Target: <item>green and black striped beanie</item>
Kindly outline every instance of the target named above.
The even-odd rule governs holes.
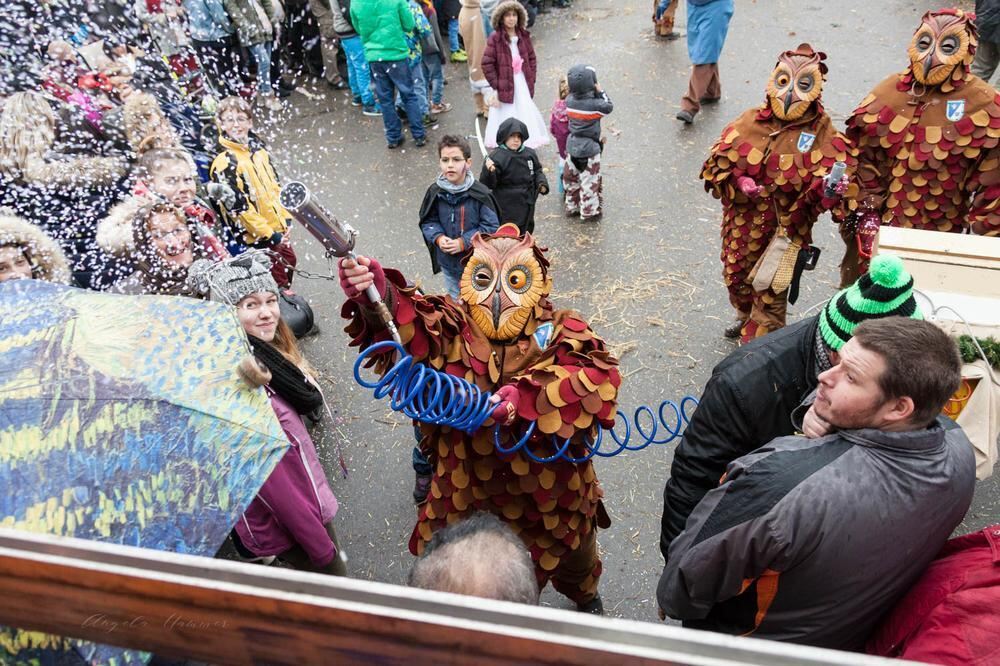
[[[895,316],[909,317],[923,320],[923,316],[913,296],[913,279],[906,270],[901,259],[893,255],[878,255],[871,260],[869,272],[862,276],[852,285],[838,292],[823,309],[819,321],[819,329],[825,343],[834,351],[838,351],[852,336],[857,325],[866,320]]]

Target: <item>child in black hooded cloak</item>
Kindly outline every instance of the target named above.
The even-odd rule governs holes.
[[[536,151],[525,144],[529,136],[526,124],[515,118],[508,118],[500,126],[497,132],[498,146],[485,161],[479,180],[492,190],[500,207],[500,223],[513,222],[521,232],[534,232],[534,213],[537,197],[548,193],[549,187]]]

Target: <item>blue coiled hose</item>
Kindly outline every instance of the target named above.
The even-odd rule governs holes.
[[[390,395],[390,407],[410,418],[426,423],[448,426],[471,434],[480,429],[496,407],[490,400],[492,393],[483,391],[468,381],[417,363],[401,344],[393,341],[384,341],[372,345],[361,353],[354,366],[354,378],[362,386],[372,390],[376,400]],[[625,430],[621,435],[615,428],[607,431],[618,448],[606,451],[600,450],[604,437],[604,428],[598,428],[595,440],[583,442],[589,452],[579,458],[569,454],[570,438],[561,442],[553,435],[552,440],[555,451],[551,456],[539,456],[526,446],[537,428],[533,421],[517,442],[508,447],[501,442],[500,426],[494,427],[494,444],[499,453],[510,454],[520,451],[535,462],[546,463],[561,459],[580,464],[595,456],[612,457],[624,451],[639,451],[652,444],[667,444],[680,436],[690,417],[687,409],[698,406],[697,398],[686,396],[677,404],[670,400],[663,401],[655,413],[649,406],[639,406],[631,420],[619,409],[617,418]],[[362,367],[369,355],[393,352],[398,359],[383,377],[369,382],[361,376]],[[642,440],[630,446],[633,427]],[[668,406],[672,411],[672,420],[664,413]],[[662,427],[667,432],[661,437],[657,436]],[[647,422],[649,429],[643,426],[643,421]]]

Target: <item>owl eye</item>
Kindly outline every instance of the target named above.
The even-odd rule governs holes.
[[[927,50],[931,47],[933,43],[933,39],[931,35],[927,34],[922,34],[918,39],[916,43],[917,49],[922,52]]]
[[[530,287],[530,278],[526,267],[518,265],[512,268],[507,274],[507,285],[516,293],[524,293]]]
[[[800,91],[804,93],[809,92],[813,88],[814,84],[814,80],[812,76],[804,76],[797,80],[797,86]]]
[[[493,280],[493,274],[490,268],[486,264],[481,264],[474,269],[472,276],[472,287],[478,291],[483,291],[489,288]]]
[[[954,36],[948,36],[940,41],[939,47],[942,53],[949,56],[954,54],[958,49],[960,45],[960,42],[958,38]]]
[[[790,83],[790,78],[788,74],[782,73],[776,77],[775,82],[778,88],[782,88],[786,87]]]

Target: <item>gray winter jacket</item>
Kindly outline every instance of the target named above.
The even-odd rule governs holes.
[[[971,502],[975,477],[974,449],[961,428],[943,416],[928,428],[903,433],[867,429],[843,431],[813,440],[799,436],[783,437],[731,463],[721,485],[706,495],[689,518],[684,532],[674,541],[656,593],[660,607],[689,627],[846,650],[860,650],[877,622],[912,585],[963,518]]]
[[[567,154],[573,158],[589,158],[601,152],[601,118],[613,111],[613,105],[606,92],[597,93],[594,88],[597,82],[595,69],[584,65],[575,65],[568,71],[567,80],[570,92],[566,99],[567,114],[569,122],[569,136],[567,142]]]

